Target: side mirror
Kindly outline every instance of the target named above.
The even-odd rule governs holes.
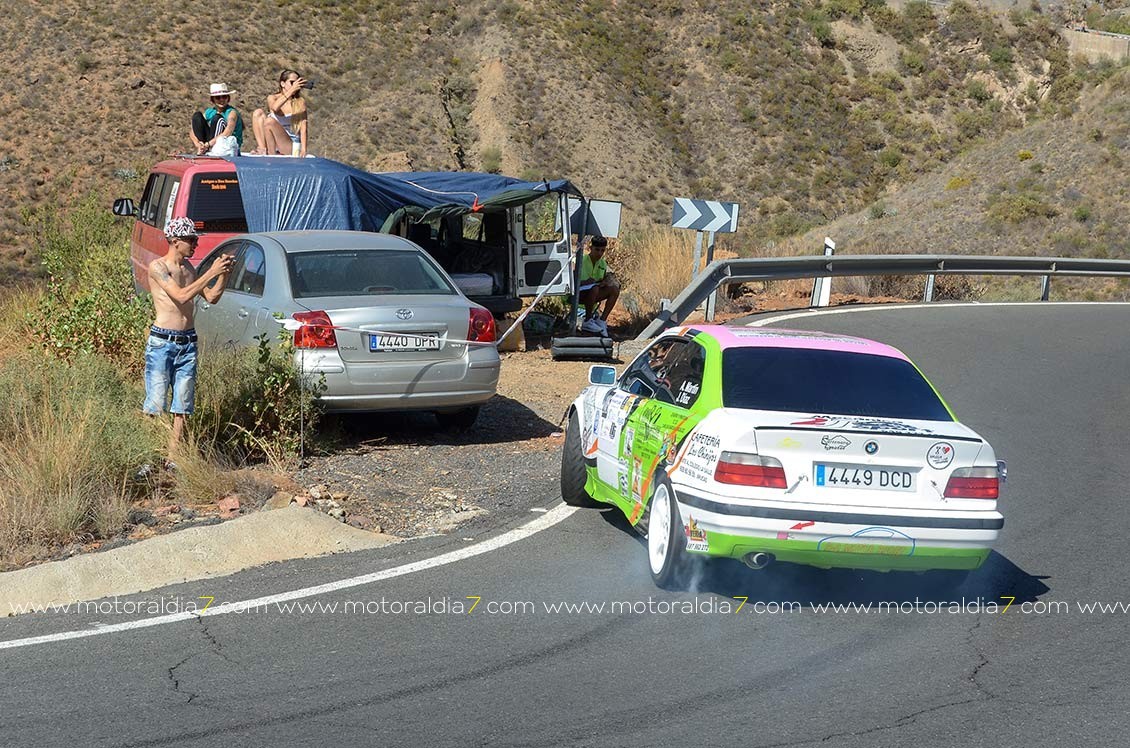
[[[126,217],[137,217],[137,210],[132,200],[128,198],[117,198],[113,204],[112,211],[114,215]]]
[[[610,385],[614,385],[617,379],[617,374],[614,367],[602,365],[592,365],[589,371],[589,381],[591,384]]]
[[[1001,484],[1007,483],[1008,476],[1007,463],[1003,460],[997,460],[997,466],[999,479]]]

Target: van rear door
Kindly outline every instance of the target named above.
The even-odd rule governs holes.
[[[568,224],[563,213],[564,203],[561,193],[549,193],[544,196],[511,210],[511,227],[513,244],[516,249],[517,290],[519,296],[536,296],[548,283],[550,295],[566,295],[572,293],[572,274],[568,269],[571,254],[570,237],[561,227]]]

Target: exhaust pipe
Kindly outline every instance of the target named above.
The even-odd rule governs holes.
[[[752,569],[757,570],[763,569],[773,562],[776,558],[773,554],[762,552],[756,552],[745,555],[742,558],[743,563]]]

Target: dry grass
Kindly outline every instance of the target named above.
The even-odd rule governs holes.
[[[27,349],[32,343],[34,336],[27,319],[27,312],[36,309],[44,292],[42,288],[30,286],[15,286],[5,289],[0,296],[0,361],[7,355]]]
[[[662,227],[652,226],[628,234],[609,251],[607,260],[622,284],[622,305],[631,316],[633,324],[652,318],[659,309],[662,299],[674,299],[691,281],[694,242],[693,233]]]
[[[130,506],[133,474],[152,452],[151,434],[133,409],[124,410],[119,396],[123,389],[101,378],[115,376],[103,363],[84,360],[65,366],[37,356],[11,356],[0,370],[0,383],[6,394],[0,409],[0,561],[9,559],[22,548],[67,542],[84,537],[108,537],[123,528]]]
[[[237,485],[236,474],[228,465],[225,459],[212,444],[199,442],[189,434],[185,441],[174,449],[170,459],[177,464],[172,494],[181,503],[203,503],[216,501],[234,491]]]

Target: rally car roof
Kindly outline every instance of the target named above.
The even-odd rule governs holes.
[[[705,333],[714,338],[723,349],[738,347],[770,347],[841,351],[877,355],[906,360],[905,354],[893,347],[868,339],[815,331],[711,325],[695,325],[677,328],[672,332],[690,335]]]

